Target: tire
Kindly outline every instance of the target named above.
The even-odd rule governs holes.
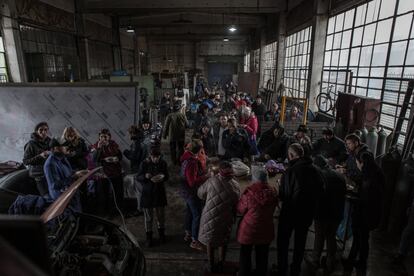
[[[326,113],[332,110],[333,110],[334,106],[333,102],[329,94],[325,93],[320,93],[316,98],[316,103],[320,112]]]

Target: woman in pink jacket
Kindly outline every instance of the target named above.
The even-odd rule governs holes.
[[[253,246],[256,252],[256,275],[265,276],[267,271],[268,261],[269,246],[274,237],[274,233],[273,214],[278,202],[276,190],[269,185],[267,171],[263,168],[253,172],[252,179],[254,183],[245,190],[240,199],[236,210],[243,216],[240,222],[237,234],[237,241],[241,244],[240,255],[240,265],[239,276],[251,275],[251,257]]]
[[[254,113],[252,111],[250,107],[243,107],[242,114],[240,121],[240,126],[246,130],[249,136],[249,144],[251,148],[251,154],[256,156],[259,152],[257,146],[257,140],[258,124],[258,120]]]

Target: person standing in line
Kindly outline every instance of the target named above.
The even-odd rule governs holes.
[[[202,207],[202,203],[197,194],[198,187],[204,183],[209,177],[197,157],[197,155],[202,149],[202,142],[199,140],[193,140],[188,148],[181,157],[181,169],[180,173],[182,180],[181,194],[186,203],[185,228],[185,234],[184,241],[191,241],[190,247],[199,250],[204,250],[203,245],[198,240],[200,222]]]
[[[132,142],[130,146],[130,149],[127,149],[123,151],[123,155],[130,161],[130,169],[131,173],[135,174],[138,173],[141,164],[148,156],[147,145],[143,145],[143,137],[144,139],[143,133],[137,126],[133,125],[128,128],[128,132],[130,136],[130,138]]]
[[[123,206],[123,200],[124,196],[123,183],[121,162],[122,158],[122,154],[117,143],[111,139],[111,132],[107,129],[102,129],[99,133],[99,139],[92,147],[92,152],[95,163],[103,167],[103,170],[107,178],[101,179],[102,181],[97,185],[98,193],[99,208],[105,208],[108,210],[99,210],[102,212],[110,211],[115,215],[115,207],[112,203],[113,201],[112,192],[115,196],[118,207],[120,207],[122,212]]]
[[[258,123],[258,127],[257,134],[258,138],[261,135],[262,125],[265,120],[266,108],[267,107],[263,104],[262,99],[260,96],[257,96],[256,100],[252,105],[252,110],[255,115],[256,115]]]
[[[323,180],[319,171],[313,164],[312,159],[304,155],[304,149],[300,144],[294,143],[289,146],[288,151],[289,166],[282,177],[280,182],[279,195],[282,202],[282,207],[280,213],[278,229],[277,246],[278,250],[277,254],[278,260],[278,275],[285,276],[288,272],[288,255],[290,238],[293,232],[295,233],[293,259],[290,269],[290,276],[300,276],[301,264],[303,259],[307,237],[308,229],[311,225],[315,216],[317,208],[317,204],[323,192]]]
[[[142,194],[140,202],[144,213],[146,236],[146,246],[149,247],[153,246],[153,229],[154,211],[156,216],[158,224],[158,231],[160,243],[165,243],[166,240],[165,235],[165,206],[167,206],[167,198],[164,184],[168,181],[169,177],[167,163],[162,159],[160,150],[157,148],[153,148],[148,158],[143,161],[138,176],[138,180],[143,184]]]
[[[320,260],[326,240],[327,251],[326,270],[329,273],[333,272],[336,260],[336,251],[337,247],[336,234],[338,227],[344,216],[344,211],[346,188],[346,182],[343,176],[329,167],[328,160],[321,155],[317,155],[314,159],[314,164],[319,168],[323,178],[324,184],[323,194],[319,202],[315,219],[315,235],[314,248],[312,254],[306,258],[307,262],[311,264],[314,268],[318,268],[320,265]]]
[[[49,197],[54,201],[58,199],[67,188],[78,178],[88,173],[88,170],[80,170],[75,172],[72,168],[69,161],[66,157],[67,151],[67,145],[66,141],[61,139],[53,138],[50,142],[51,153],[47,159],[44,165],[44,171],[45,177],[47,181],[49,193]],[[71,198],[70,206],[73,210],[77,212],[81,212],[82,208],[80,200],[79,192],[78,191],[72,199]]]
[[[48,189],[48,185],[44,173],[43,166],[46,160],[50,153],[49,149],[49,145],[51,140],[48,135],[49,127],[46,122],[40,122],[35,126],[34,131],[31,135],[31,139],[24,147],[24,151],[23,164],[29,168],[29,176],[35,180],[37,189],[41,196],[48,196],[49,192]]]
[[[381,169],[376,163],[373,154],[369,152],[361,152],[355,156],[358,169],[361,171],[362,181],[357,190],[357,199],[355,200],[351,214],[353,239],[352,246],[347,259],[343,259],[343,266],[345,271],[351,271],[353,267],[362,272],[366,272],[369,253],[369,244],[370,232],[378,227],[381,219],[382,202],[385,183],[384,182],[384,175]]]
[[[172,164],[179,165],[179,160],[182,155],[184,150],[185,132],[186,127],[188,123],[186,116],[182,112],[182,105],[180,101],[174,103],[173,113],[168,114],[166,119],[164,128],[163,137],[165,140],[169,136],[170,151]]]
[[[252,179],[253,184],[246,188],[241,196],[237,206],[237,210],[242,216],[237,233],[237,241],[241,244],[239,264],[240,263],[239,276],[247,276],[252,275],[252,270],[251,255],[254,246],[256,258],[256,270],[254,275],[261,276],[265,276],[268,268],[268,262],[269,246],[274,237],[274,233],[273,214],[278,203],[276,190],[268,185],[268,175],[266,169],[262,168],[253,172]]]
[[[79,132],[75,128],[71,127],[66,127],[63,132],[62,139],[66,141],[67,145],[68,151],[67,157],[71,165],[73,170],[77,171],[78,170],[83,170],[87,169],[87,160],[86,158],[88,154],[88,148],[84,139],[80,137]]]
[[[226,152],[224,146],[223,138],[223,134],[228,128],[228,117],[226,114],[222,114],[219,118],[219,122],[214,125],[213,129],[213,133],[215,144],[217,147],[216,151],[218,156],[218,157],[222,159],[225,155]]]
[[[219,166],[219,171],[218,175],[210,178],[202,185],[199,188],[197,193],[199,198],[205,202],[200,221],[199,237],[199,241],[207,247],[207,255],[209,263],[208,270],[212,272],[222,272],[223,266],[225,259],[227,244],[229,240],[236,213],[236,207],[240,194],[240,188],[238,182],[233,178],[234,174],[232,166],[228,161],[222,161]],[[219,254],[218,263],[215,263],[215,250],[218,249]]]

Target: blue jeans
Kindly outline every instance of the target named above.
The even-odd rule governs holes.
[[[193,239],[194,240],[198,240],[198,237],[200,221],[202,208],[202,203],[200,199],[196,196],[192,196],[185,199],[187,207],[185,219],[185,229],[189,234],[190,232]]]

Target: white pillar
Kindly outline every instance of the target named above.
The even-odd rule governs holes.
[[[19,25],[16,19],[17,15],[15,1],[13,0],[2,0],[1,3],[1,11],[2,15],[1,19],[2,23],[3,40],[5,51],[7,64],[9,69],[9,76],[10,82],[27,82],[27,77],[25,64],[24,59],[24,53],[22,48],[22,44],[20,36]]]

